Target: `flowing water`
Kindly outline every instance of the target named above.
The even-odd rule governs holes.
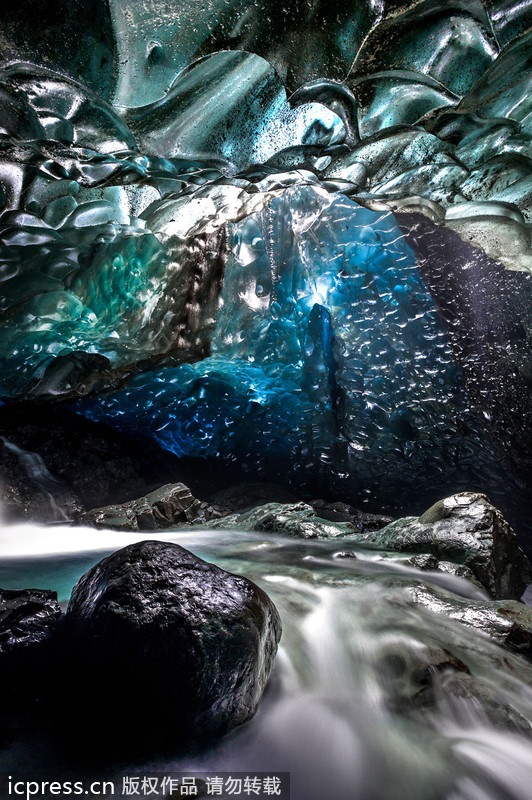
[[[53,492],[58,490],[61,485],[60,481],[51,474],[45,463],[43,458],[37,453],[31,452],[23,449],[8,440],[4,437],[0,435],[0,439],[7,451],[14,455],[17,459],[28,479],[35,484],[46,498],[49,504],[53,521],[68,521],[68,517],[56,501]]]
[[[292,800],[517,800],[530,800],[532,788],[532,667],[524,658],[501,648],[486,636],[456,619],[466,607],[471,618],[486,601],[481,591],[463,579],[440,573],[419,572],[395,554],[362,550],[349,541],[312,542],[255,533],[192,530],[150,535],[181,544],[201,557],[231,571],[248,576],[266,590],[277,605],[283,622],[283,635],[272,679],[255,719],[201,752],[170,756],[143,763],[108,766],[105,774],[119,782],[123,774],[138,775],[185,770],[236,772],[290,772]],[[83,572],[113,550],[147,536],[64,526],[23,525],[4,527],[0,534],[0,585],[5,588],[35,587],[56,589],[61,603],[66,605],[72,586]],[[0,772],[30,778],[69,770],[51,743],[15,743],[0,756]]]

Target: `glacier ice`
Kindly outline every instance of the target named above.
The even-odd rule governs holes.
[[[225,272],[211,344],[212,355],[196,363],[136,376],[124,390],[83,401],[79,407],[92,418],[155,437],[167,448],[181,456],[208,457],[260,469],[264,475],[293,475],[318,481],[322,490],[341,490],[363,498],[378,496],[391,509],[414,491],[418,496],[437,497],[450,480],[464,487],[471,477],[493,489],[501,475],[493,445],[488,442],[467,393],[464,371],[453,357],[453,340],[418,267],[424,243],[418,245],[419,257],[408,243],[393,212],[369,210],[353,200],[311,184],[292,186],[243,219],[229,223]],[[442,296],[449,287],[432,273],[430,279]],[[431,253],[422,266],[440,266]],[[467,353],[461,362],[469,375]]]
[[[506,482],[518,495],[532,485],[525,461],[532,440],[531,359],[532,202],[531,3],[512,0],[395,3],[390,1],[285,6],[274,1],[174,4],[171,13],[161,0],[130,3],[90,1],[83,35],[77,35],[70,8],[56,0],[44,3],[52,27],[40,36],[16,17],[5,19],[0,44],[0,392],[3,401],[72,402],[79,412],[152,436],[177,454],[235,461],[263,474],[281,474],[392,508],[404,508],[404,497],[427,494],[425,501],[466,487],[495,492]]]

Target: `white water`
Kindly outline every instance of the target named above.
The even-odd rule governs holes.
[[[68,517],[57,503],[52,493],[60,488],[60,481],[51,474],[46,465],[42,457],[37,453],[26,451],[8,440],[4,437],[0,435],[0,439],[7,450],[17,457],[20,464],[30,481],[36,484],[47,499],[49,503],[53,521],[68,521]]]
[[[0,530],[0,585],[12,588],[31,585],[56,589],[64,602],[75,579],[104,555],[132,541],[147,538],[173,540],[226,569],[248,575],[269,593],[283,617],[283,635],[273,678],[256,718],[204,753],[118,767],[110,776],[119,781],[121,775],[197,769],[240,772],[290,771],[293,800],[503,800],[529,800],[532,796],[532,740],[528,726],[532,724],[532,666],[477,632],[446,615],[434,613],[415,601],[413,591],[421,582],[447,601],[480,600],[478,590],[465,581],[444,575],[418,572],[381,553],[357,551],[357,559],[334,558],[335,552],[354,548],[344,543],[316,543],[266,535],[221,531],[195,531],[137,535],[64,526],[17,525]],[[13,748],[0,756],[0,769],[40,775],[50,762],[27,750]],[[470,697],[465,697],[450,689],[458,661],[467,666]],[[499,705],[518,725],[499,727],[489,709]]]

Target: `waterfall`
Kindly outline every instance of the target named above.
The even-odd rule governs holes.
[[[68,517],[56,502],[53,492],[61,488],[61,481],[52,475],[48,469],[43,459],[38,453],[30,452],[19,447],[5,438],[4,436],[0,436],[0,440],[2,441],[5,448],[17,458],[21,467],[30,481],[36,484],[42,493],[47,498],[52,514],[52,521],[68,521]]]

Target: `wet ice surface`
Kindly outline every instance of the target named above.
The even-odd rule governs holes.
[[[425,46],[405,32],[419,12],[379,20],[379,70],[372,84],[363,74],[365,48],[342,85],[323,77],[299,88],[290,108],[281,78],[261,55],[238,52],[209,53],[176,76],[166,94],[138,103],[130,81],[130,99],[116,104],[51,69],[17,62],[1,69],[4,213],[0,217],[1,392],[5,399],[90,398],[74,406],[82,413],[152,436],[175,453],[233,460],[261,474],[290,474],[295,481],[337,491],[373,508],[406,509],[414,488],[422,505],[458,489],[477,488],[498,496],[507,480],[518,505],[531,479],[526,463],[532,414],[528,390],[531,281],[528,100],[526,33],[500,54],[484,17],[473,10],[446,22],[427,9],[426,35],[459,30],[429,62]],[[499,98],[494,115],[484,73],[488,69]],[[470,66],[456,72],[462,54]],[[400,42],[392,53],[384,39]],[[381,109],[396,109],[392,120]]]
[[[300,475],[318,475],[324,486],[365,498],[377,496],[393,508],[397,498],[429,488],[435,499],[451,483],[465,488],[473,472],[479,485],[493,487],[499,474],[498,458],[484,439],[484,426],[473,410],[466,391],[463,373],[454,361],[449,332],[417,268],[416,257],[391,212],[369,210],[350,199],[313,185],[290,187],[257,212],[229,225],[225,271],[211,343],[212,355],[197,363],[136,376],[124,391],[84,402],[77,407],[95,419],[112,422],[125,430],[148,431],[177,455],[202,456],[236,462],[252,468],[258,464],[266,474],[287,468]]]

